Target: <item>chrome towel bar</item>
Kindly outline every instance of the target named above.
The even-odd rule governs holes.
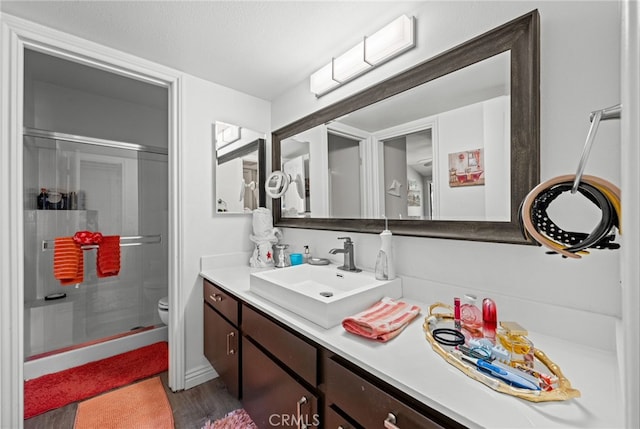
[[[134,236],[120,236],[120,247],[135,246],[150,244],[156,244],[162,242],[162,237],[159,233],[158,235]],[[42,240],[42,251],[46,251],[54,249],[55,240]],[[93,249],[97,249],[99,245],[84,245],[80,247],[84,250]]]

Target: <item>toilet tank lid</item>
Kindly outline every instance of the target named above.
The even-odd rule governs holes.
[[[164,308],[168,309],[168,297],[164,297],[160,299],[158,304],[160,308]]]

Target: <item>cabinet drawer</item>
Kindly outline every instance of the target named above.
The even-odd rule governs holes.
[[[325,368],[326,394],[327,405],[334,404],[362,426],[367,428],[380,427],[417,428],[441,428],[441,426],[384,391],[380,389],[343,366],[331,359],[327,359]],[[394,426],[386,425],[385,421],[392,415],[395,419]]]
[[[324,429],[362,429],[358,426],[353,425],[349,422],[339,414],[331,407],[325,407],[325,410],[323,418],[324,422]]]
[[[242,404],[259,428],[297,428],[306,427],[310,429],[319,427],[320,421],[318,410],[318,398],[293,378],[245,337],[242,337],[242,364],[243,370],[242,385],[243,395]]]
[[[313,386],[317,386],[317,350],[314,346],[310,344],[248,307],[243,306],[243,314],[242,329],[243,333],[256,341],[283,363]]]
[[[205,279],[204,281],[203,294],[204,300],[208,303],[230,321],[233,325],[238,326],[239,303],[236,299]]]

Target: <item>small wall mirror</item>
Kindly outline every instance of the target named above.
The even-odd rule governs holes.
[[[264,189],[265,177],[265,134],[237,125],[216,121],[213,127],[213,136],[215,159],[214,165],[215,189],[215,212],[219,214],[235,214],[250,213],[255,209],[265,205],[265,193]]]
[[[539,53],[538,12],[532,12],[461,44],[391,78],[273,132],[273,169],[282,171],[303,184],[303,193],[291,188],[273,206],[275,226],[369,232],[381,232],[385,216],[395,234],[496,242],[531,243],[520,232],[517,210],[524,197],[539,181]]]

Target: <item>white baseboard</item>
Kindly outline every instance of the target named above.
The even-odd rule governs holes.
[[[185,391],[191,388],[201,384],[218,377],[218,374],[213,368],[210,364],[206,363],[194,368],[188,370],[185,375]]]

